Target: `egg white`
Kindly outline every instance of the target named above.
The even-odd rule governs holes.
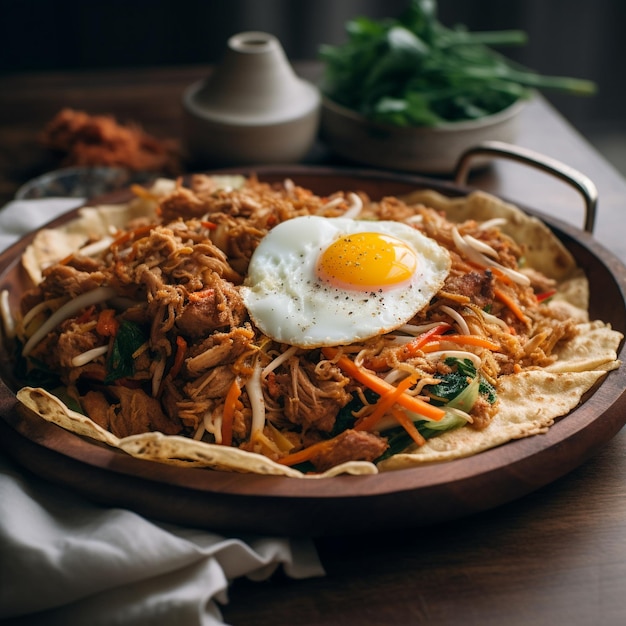
[[[252,321],[266,335],[279,342],[305,348],[344,345],[392,331],[408,321],[428,303],[441,287],[450,269],[451,260],[447,250],[409,225],[391,221],[363,221],[341,218],[327,218],[316,216],[304,216],[285,221],[275,227],[263,238],[253,254],[241,293]],[[378,232],[397,237],[411,247],[417,256],[417,268],[407,284],[360,291],[338,288],[317,277],[316,268],[321,252],[339,237],[362,232]]]

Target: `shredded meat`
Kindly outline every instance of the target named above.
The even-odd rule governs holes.
[[[135,171],[153,171],[173,175],[181,172],[180,153],[178,142],[171,140],[160,140],[147,133],[136,124],[122,125],[111,115],[90,115],[85,112],[64,108],[45,127],[42,138],[44,145],[51,150],[61,154],[65,165],[85,165],[120,166]]]
[[[56,346],[56,357],[61,368],[71,368],[73,358],[101,344],[102,340],[97,337],[94,333],[82,332],[81,330],[72,328],[67,331],[60,334]]]
[[[67,320],[60,325],[59,332],[55,334],[50,334],[33,350],[33,357],[48,363],[51,370],[60,372],[65,382],[70,379],[64,376],[72,371],[76,376],[80,374],[81,369],[74,366],[72,360],[81,354],[93,348],[103,344],[103,339],[93,332],[85,329],[82,325],[72,320]]]
[[[254,337],[251,325],[247,324],[236,328],[226,333],[214,332],[207,340],[191,350],[185,364],[185,371],[191,378],[209,369],[225,363],[231,363],[242,355],[249,347]]]
[[[330,432],[333,428],[338,411],[350,401],[351,396],[346,390],[347,378],[339,375],[337,379],[323,380],[316,376],[314,365],[306,362],[302,362],[297,358],[291,358],[288,365],[288,373],[282,374],[275,377],[274,393],[285,399],[283,406],[284,414],[292,423],[301,425],[304,430],[314,428],[322,432]]]
[[[72,265],[57,264],[43,270],[42,274],[46,280],[42,285],[42,290],[44,298],[52,298],[62,296],[68,296],[73,297],[102,286],[106,278],[105,274],[99,271],[84,271],[71,266]]]
[[[321,472],[348,461],[373,461],[384,453],[388,446],[387,441],[375,434],[367,432],[349,429],[329,441],[329,446],[324,448],[310,460],[317,470]]]
[[[471,413],[472,419],[473,417],[472,427],[477,430],[484,430],[490,423],[497,410],[497,404],[490,404],[483,396],[479,396],[472,407]]]
[[[165,434],[174,435],[181,432],[182,426],[179,420],[174,420],[165,416],[158,401],[154,398],[149,397],[145,392],[139,389],[131,389],[121,386],[110,387],[110,392],[115,396],[120,404],[111,406],[111,411],[109,418],[112,430],[117,436],[121,437],[153,431],[158,431]]]
[[[442,213],[392,197],[373,202],[361,191],[357,197],[340,191],[323,198],[289,181],[268,185],[251,176],[241,187],[223,190],[211,176],[193,176],[186,187],[180,180],[173,191],[159,200],[159,210],[152,223],[146,218],[119,232],[110,248],[91,257],[75,255],[44,270],[42,283],[22,297],[21,310],[25,315],[45,299],[49,308],[33,314],[27,335],[62,304],[102,286],[112,287],[116,297],[89,305],[58,324],[31,350],[30,361],[56,373],[94,421],[120,437],[154,430],[218,443],[232,431],[232,445],[277,460],[315,444],[312,462],[319,472],[349,460],[376,461],[387,448],[387,440],[375,433],[351,428],[359,419],[375,414],[389,422],[403,403],[384,390],[402,380],[412,383],[405,393],[427,398],[439,393],[457,394],[464,380],[479,375],[497,388],[498,376],[553,363],[557,347],[576,335],[576,326],[563,311],[539,305],[535,292],[553,287],[553,282],[535,270],[524,270],[527,280],[508,280],[501,267],[520,273],[521,247],[494,227],[483,228],[472,220],[453,226]],[[279,223],[303,215],[340,216],[356,209],[363,220],[398,220],[410,225],[448,249],[452,266],[441,288],[406,324],[392,331],[337,348],[338,358],[327,357],[326,349],[287,346],[263,334],[250,319],[241,294],[250,259],[262,238]],[[475,429],[486,429],[497,409],[492,396],[481,395],[469,410]],[[499,267],[481,269],[457,237],[454,228],[497,260]],[[70,146],[78,117],[65,116],[49,134],[59,146]],[[346,361],[367,371],[365,380],[344,367]],[[368,383],[376,376],[386,381],[375,394]]]
[[[81,405],[89,417],[102,427],[107,429],[120,438],[152,431],[156,431],[172,435],[180,433],[181,429],[180,420],[166,417],[162,411],[159,402],[138,389],[133,389],[117,386],[109,390],[118,402],[112,402],[103,392],[90,391],[81,397]]]
[[[213,286],[200,292],[194,292],[188,295],[188,302],[176,320],[176,325],[182,334],[193,339],[204,337],[209,333],[215,330],[232,327],[238,327],[243,324],[247,316],[246,308],[238,291],[227,281],[218,280],[213,282]]]
[[[215,189],[215,185],[208,177],[197,175],[192,178],[191,189],[180,187],[163,201],[160,208],[165,222],[181,219],[200,219],[209,222],[215,226],[209,234],[211,241],[227,255],[230,266],[240,273],[245,273],[250,258],[260,241],[270,229],[281,222],[298,216],[323,213],[330,200],[318,197],[308,190],[295,186],[287,190],[282,186],[275,186],[252,179],[242,188],[228,191]],[[341,202],[330,211],[330,215],[340,215],[348,203],[340,198]]]
[[[470,301],[478,307],[483,308],[493,302],[494,297],[493,280],[493,276],[490,271],[478,272],[477,270],[464,273],[451,273],[447,278],[444,284],[443,291],[468,297]]]
[[[88,416],[91,419],[104,429],[110,430],[110,417],[111,403],[106,397],[104,393],[91,390],[81,397],[81,404],[82,408]]]

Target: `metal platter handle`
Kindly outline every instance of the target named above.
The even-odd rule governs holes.
[[[465,185],[469,174],[469,164],[473,157],[480,155],[485,155],[505,158],[526,164],[553,175],[574,187],[583,197],[585,204],[585,211],[584,230],[592,234],[594,228],[598,198],[598,193],[595,184],[585,175],[559,161],[526,148],[498,141],[489,141],[477,145],[468,149],[462,153],[457,162],[454,173],[455,182],[460,185]]]

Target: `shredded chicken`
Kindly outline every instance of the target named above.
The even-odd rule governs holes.
[[[181,171],[180,156],[180,149],[176,141],[158,139],[147,133],[135,124],[131,125],[120,124],[114,117],[107,115],[90,115],[86,112],[65,108],[60,111],[47,125],[43,133],[43,143],[49,149],[62,155],[64,165],[91,166],[120,166],[135,171],[147,171],[175,175]]]
[[[432,390],[458,368],[445,358],[449,354],[472,365],[482,380],[495,385],[499,376],[552,363],[555,347],[575,334],[574,323],[538,303],[534,290],[551,286],[551,281],[533,269],[526,280],[513,281],[498,268],[510,269],[516,278],[524,251],[495,227],[483,229],[473,220],[453,226],[440,214],[424,206],[409,206],[396,197],[373,202],[363,192],[357,197],[341,192],[323,198],[293,184],[271,185],[250,177],[241,189],[220,190],[209,176],[194,176],[188,188],[181,184],[160,202],[158,221],[120,232],[107,249],[91,258],[74,256],[44,270],[42,283],[24,296],[21,309],[24,315],[46,301],[51,312],[75,297],[100,287],[112,288],[118,296],[86,307],[62,322],[32,348],[29,363],[54,371],[93,420],[119,436],[155,430],[222,443],[223,415],[232,416],[232,445],[287,461],[309,446],[316,450],[307,459],[320,471],[347,460],[376,460],[388,447],[385,432],[361,426],[379,410],[385,394],[372,398],[368,386],[342,370],[340,360],[326,357],[319,349],[295,349],[277,343],[262,334],[250,320],[239,291],[253,251],[267,232],[280,222],[302,215],[339,216],[358,207],[360,219],[404,220],[450,250],[452,268],[440,292],[403,327],[391,333],[340,348],[339,352],[373,375],[392,382],[412,377],[407,393],[428,403],[439,400]],[[466,416],[468,428],[486,428],[498,407],[493,400],[481,395]],[[494,267],[477,267],[454,242],[460,235],[494,260]],[[64,132],[59,124],[50,133],[60,142]],[[28,324],[40,323],[34,313]]]

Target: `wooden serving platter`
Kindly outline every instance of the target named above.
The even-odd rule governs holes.
[[[15,399],[10,356],[0,350],[0,447],[25,468],[46,479],[65,486],[100,504],[129,508],[148,517],[223,532],[321,536],[416,527],[467,516],[524,496],[570,472],[599,450],[626,422],[626,368],[611,372],[572,413],[559,420],[546,434],[515,441],[466,459],[369,476],[341,476],[324,479],[297,479],[175,467],[138,459],[77,436],[44,421],[22,407]],[[544,220],[573,254],[590,279],[592,318],[607,321],[616,329],[626,333],[626,267],[589,234],[526,207],[520,207]],[[450,196],[466,195],[468,188],[432,179],[361,170],[297,166],[254,169],[261,180],[278,182],[287,178],[322,195],[341,189],[361,189],[375,199],[387,195],[401,195],[417,188],[435,189]],[[14,302],[27,284],[18,259],[34,235],[29,235],[0,255],[0,289],[8,289]],[[106,202],[124,201],[129,195],[125,192],[106,197]],[[74,211],[52,223],[58,224],[73,217]],[[618,358],[625,360],[626,350],[622,344]]]

